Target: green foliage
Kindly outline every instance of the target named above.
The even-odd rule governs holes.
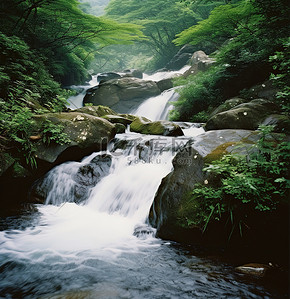
[[[228,217],[232,226],[232,232],[236,228],[246,226],[247,216],[255,213],[272,212],[281,204],[289,204],[290,178],[289,179],[290,155],[290,143],[275,139],[271,134],[273,127],[260,126],[261,134],[259,141],[247,156],[240,156],[236,154],[226,154],[219,160],[211,162],[213,163],[203,169],[211,175],[212,184],[206,185],[197,185],[192,192],[192,202],[197,203],[197,213],[198,217],[192,216],[188,223],[199,225],[203,225],[205,230],[210,221],[219,221],[226,217]]]
[[[278,94],[278,102],[287,110],[287,99],[289,99],[289,83],[287,73],[289,69],[289,39],[290,23],[289,18],[290,6],[288,1],[281,0],[273,1],[267,0],[263,1],[257,0],[240,0],[215,8],[207,19],[200,22],[196,25],[180,33],[175,41],[179,45],[190,43],[202,48],[209,43],[219,51],[215,53],[216,63],[216,69],[211,71],[212,79],[202,75],[202,79],[194,77],[191,82],[187,82],[185,86],[181,91],[181,98],[177,103],[177,111],[175,115],[181,119],[191,119],[194,114],[199,113],[201,109],[206,110],[211,103],[218,104],[231,97],[238,95],[241,90],[247,89],[268,79],[272,72],[271,78],[281,90]],[[213,100],[214,90],[217,101]],[[213,86],[207,92],[208,85]],[[202,100],[205,103],[199,104]]]
[[[215,106],[221,104],[227,95],[227,90],[222,81],[226,78],[226,67],[223,66],[211,67],[208,71],[199,74],[195,76],[191,76],[186,80],[182,82],[184,85],[183,87],[177,90],[180,95],[179,101],[174,102],[175,110],[171,114],[171,120],[187,120],[189,121],[194,119],[194,115],[202,112],[200,115],[205,116],[206,112],[201,111],[205,111],[211,106]]]
[[[48,120],[47,120],[43,123],[42,127],[41,132],[42,130],[42,140],[45,144],[49,144],[52,142],[56,143],[61,145],[70,143],[71,141],[67,134],[65,133],[64,132],[64,126],[60,124],[55,124]]]
[[[290,75],[289,77],[290,69],[290,37],[283,42],[283,51],[278,51],[272,56],[270,56],[270,60],[273,64],[273,72],[270,77],[273,82],[279,89],[277,96],[278,101],[283,111],[285,111],[289,116],[290,112],[290,105],[289,101],[290,97]]]
[[[54,81],[45,66],[41,57],[37,56],[35,52],[31,50],[27,44],[17,36],[8,36],[0,32],[0,56],[1,60],[0,75],[0,97],[5,100],[13,98],[14,100],[22,98],[29,93],[31,98],[37,101],[44,103],[60,92],[60,85]]]
[[[135,0],[111,0],[106,10],[107,16],[123,22],[129,22],[135,24],[142,25],[144,34],[147,38],[143,40],[133,47],[127,49],[125,58],[130,57],[127,60],[131,61],[132,54],[136,55],[142,53],[142,57],[143,62],[148,61],[148,64],[143,64],[145,68],[156,69],[163,67],[174,55],[179,49],[171,42],[177,33],[190,26],[207,17],[209,13],[215,6],[219,5],[223,1],[214,1],[185,3],[174,0],[163,0],[159,1],[151,0],[147,0],[145,6],[143,1]]]
[[[79,9],[79,3],[75,0],[68,1],[64,0],[46,0],[32,1],[24,0],[20,1],[14,0],[1,3],[0,20],[1,30],[7,35],[16,35],[27,43],[33,50],[37,50],[35,57],[43,56],[43,61],[52,76],[59,82],[65,85],[82,83],[87,76],[86,68],[97,53],[99,49],[111,44],[115,44],[122,43],[126,44],[131,43],[142,35],[140,29],[137,25],[127,24],[119,24],[114,21],[86,14]]]
[[[210,16],[206,19],[201,21],[197,24],[179,33],[174,41],[178,45],[183,45],[187,43],[190,43],[194,45],[200,45],[202,49],[206,46],[211,45],[212,49],[216,49],[223,44],[226,40],[235,35],[237,30],[246,26],[245,21],[250,15],[252,10],[252,5],[247,1],[242,4],[232,4],[221,5],[212,10]]]
[[[28,138],[32,135],[35,123],[33,119],[33,114],[29,108],[21,106],[12,102],[6,103],[2,101],[0,103],[0,135],[13,141],[18,150],[25,158],[26,162],[32,166],[32,167],[36,166],[36,162],[34,156],[33,157],[34,149],[33,145]]]

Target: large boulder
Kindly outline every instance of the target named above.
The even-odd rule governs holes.
[[[160,80],[156,82],[157,85],[161,92],[162,92],[169,89],[173,88],[173,81],[172,79],[174,78],[166,78],[161,80]]]
[[[232,109],[237,106],[244,103],[248,102],[247,100],[237,97],[236,97],[225,101],[225,102],[216,108],[211,112],[210,117],[211,117],[219,113]]]
[[[133,77],[141,79],[143,78],[143,74],[142,71],[141,71],[137,69],[127,69],[125,70],[121,73],[122,77]]]
[[[196,51],[191,57],[189,61],[189,63],[191,66],[184,74],[183,76],[186,78],[187,77],[190,75],[194,75],[201,71],[205,71],[210,68],[214,63],[215,65],[215,61],[214,59],[209,57],[205,52],[201,51]]]
[[[238,105],[231,109],[223,112],[218,113],[212,116],[208,121],[205,126],[206,130],[234,129],[244,129],[253,130],[257,129],[260,124],[265,120],[265,118],[272,114],[276,111],[278,111],[278,107],[273,103],[266,100],[260,99],[256,99],[249,102]]]
[[[163,180],[157,192],[152,206],[150,212],[150,223],[157,228],[157,235],[162,238],[167,239],[182,241],[180,231],[182,231],[184,221],[186,221],[188,201],[188,196],[193,189],[196,183],[207,183],[209,179],[203,171],[203,168],[206,162],[219,159],[224,153],[231,152],[235,149],[236,144],[242,141],[247,141],[246,144],[251,144],[258,139],[257,133],[247,130],[219,130],[207,132],[198,136],[193,141],[189,141],[184,147],[180,148],[173,160],[173,170]],[[201,235],[201,228],[197,228],[196,233]]]
[[[108,176],[112,161],[112,157],[107,154],[101,154],[92,159],[89,163],[80,166],[74,175],[70,179],[74,183],[70,184],[72,189],[67,192],[63,191],[63,197],[67,196],[69,198],[61,198],[69,202],[74,202],[79,203],[87,199],[90,191],[103,177]],[[53,188],[54,181],[50,177],[50,172],[48,174],[36,181],[33,186],[30,193],[30,201],[37,203],[44,203],[49,193]],[[52,172],[57,170],[55,168]],[[68,187],[65,185],[64,189]]]
[[[115,135],[115,126],[105,119],[93,116],[88,114],[76,112],[71,112],[67,113],[51,113],[35,116],[35,120],[39,129],[45,121],[49,121],[55,125],[59,125],[63,126],[63,133],[66,134],[70,141],[64,144],[52,142],[49,144],[45,144],[41,139],[35,143],[36,152],[35,150],[35,157],[39,160],[51,163],[63,162],[70,160],[77,160],[94,151],[98,151],[104,148]]]
[[[159,95],[161,92],[156,83],[152,81],[148,81],[135,78],[123,78],[110,80],[88,90],[86,95],[84,99],[84,103],[92,103],[97,106],[98,105],[104,105],[109,107],[120,113],[125,113],[133,109],[140,104],[140,102],[147,98],[154,96]]]
[[[156,121],[152,122],[147,119],[142,117],[138,117],[131,123],[130,128],[131,131],[143,134],[155,135],[170,136],[182,136],[184,135],[182,130],[178,125],[168,121]]]
[[[106,115],[117,115],[117,113],[113,110],[108,107],[100,105],[98,106],[87,106],[73,110],[72,112],[83,113],[91,115],[98,117],[102,117]]]
[[[97,80],[100,84],[100,82],[104,82],[114,79],[121,78],[121,75],[117,73],[112,72],[108,72],[106,73],[102,73],[97,76]]]
[[[165,67],[165,69],[173,71],[181,69],[181,68],[187,64],[192,56],[192,52],[193,53],[195,49],[193,45],[188,44],[184,46],[183,46],[171,60]]]

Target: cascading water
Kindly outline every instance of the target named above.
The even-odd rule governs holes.
[[[155,97],[152,97],[144,101],[136,110],[131,112],[132,114],[145,117],[153,121],[160,120],[167,120],[169,115],[169,111],[172,109],[171,102],[173,102],[177,100],[179,96],[175,91],[174,89],[170,89],[163,92],[162,94]]]
[[[180,145],[185,143],[190,137],[145,136],[140,134],[127,133],[118,135],[110,144],[106,152],[94,153],[80,162],[69,162],[56,167],[48,174],[40,184],[46,191],[46,205],[36,205],[37,211],[33,211],[16,218],[6,218],[0,222],[0,298],[7,298],[151,298],[265,298],[271,296],[264,288],[253,282],[238,281],[232,266],[204,258],[200,258],[172,243],[154,238],[154,229],[148,226],[147,219],[150,207],[161,180],[169,173],[172,167],[172,159]],[[188,123],[182,123],[186,135],[192,136],[202,133],[202,129]]]
[[[76,91],[81,90],[77,95],[69,97],[68,101],[67,101],[68,103],[67,107],[73,110],[79,108],[81,108],[83,105],[83,100],[86,94],[86,91],[90,88],[99,84],[98,79],[97,80],[98,75],[94,75],[90,81],[89,80],[88,85],[78,86],[71,86],[71,89]]]

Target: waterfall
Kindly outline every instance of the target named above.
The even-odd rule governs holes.
[[[146,100],[135,110],[131,112],[132,114],[140,116],[143,116],[153,121],[160,120],[168,120],[169,115],[169,111],[173,108],[171,104],[173,102],[177,100],[179,96],[175,91],[174,89],[170,89],[163,92],[162,94],[155,97],[152,97]]]
[[[155,238],[155,230],[148,225],[148,215],[156,192],[162,180],[173,169],[172,160],[178,150],[193,137],[204,131],[200,124],[178,123],[186,136],[179,137],[149,136],[128,132],[124,134],[118,134],[110,143],[106,151],[93,153],[79,162],[67,162],[56,167],[37,183],[39,189],[46,198],[46,204],[33,206],[32,210],[16,217],[7,217],[4,221],[5,230],[0,230],[0,298],[160,298],[164,297],[175,298],[269,298],[274,296],[259,287],[255,291],[255,285],[237,281],[236,275],[229,273],[229,264],[221,265],[215,260],[212,264],[209,259],[194,256],[190,251],[172,243]],[[170,102],[176,98],[175,90],[168,90],[161,95],[147,100],[135,111],[143,115],[154,120],[167,117]],[[73,105],[79,105],[77,96]]]
[[[90,81],[89,80],[88,85],[78,86],[71,86],[70,89],[75,90],[77,91],[81,89],[81,90],[82,91],[77,94],[68,98],[67,103],[68,101],[67,107],[73,110],[76,109],[83,107],[83,100],[86,94],[86,91],[90,88],[94,86],[97,86],[99,83],[97,79],[98,75],[94,75]]]
[[[41,214],[40,223],[37,227],[30,228],[20,233],[0,234],[0,238],[8,251],[18,247],[29,252],[39,248],[62,251],[97,250],[104,253],[108,248],[126,248],[126,250],[135,250],[139,246],[135,236],[143,232],[150,239],[154,230],[147,226],[147,218],[156,192],[162,180],[172,169],[172,159],[180,145],[186,142],[185,138],[179,138],[159,136],[140,136],[140,134],[129,133],[118,135],[110,144],[107,151],[95,153],[85,158],[80,162],[67,162],[52,169],[43,180],[42,186],[48,190],[46,204],[38,207]],[[83,181],[79,182],[79,173],[86,175],[94,172],[94,177],[99,176],[99,180],[92,182]],[[85,196],[78,202],[80,194]],[[91,176],[87,176],[86,180],[91,180]]]

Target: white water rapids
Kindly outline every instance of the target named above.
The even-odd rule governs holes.
[[[185,144],[188,139],[203,132],[202,127],[187,123],[180,123],[186,136],[182,137],[147,136],[133,133],[120,134],[111,142],[106,152],[94,153],[80,162],[68,162],[58,166],[49,172],[43,182],[47,189],[46,205],[36,205],[37,211],[5,219],[5,228],[0,233],[0,298],[41,298],[45,299],[80,298],[151,298],[265,298],[269,295],[263,288],[236,281],[229,266],[213,263],[189,253],[176,245],[154,238],[154,230],[147,223],[150,207],[161,181],[172,169],[172,159],[181,144]],[[144,114],[153,120],[167,116],[168,100],[175,96],[174,90],[170,90],[158,97],[146,100],[135,113]],[[78,181],[80,173],[95,166],[102,175],[99,181],[92,185],[86,184],[86,189],[82,189],[82,184]],[[82,201],[77,203],[77,199],[83,196]],[[102,156],[106,158],[106,162],[101,161]]]

